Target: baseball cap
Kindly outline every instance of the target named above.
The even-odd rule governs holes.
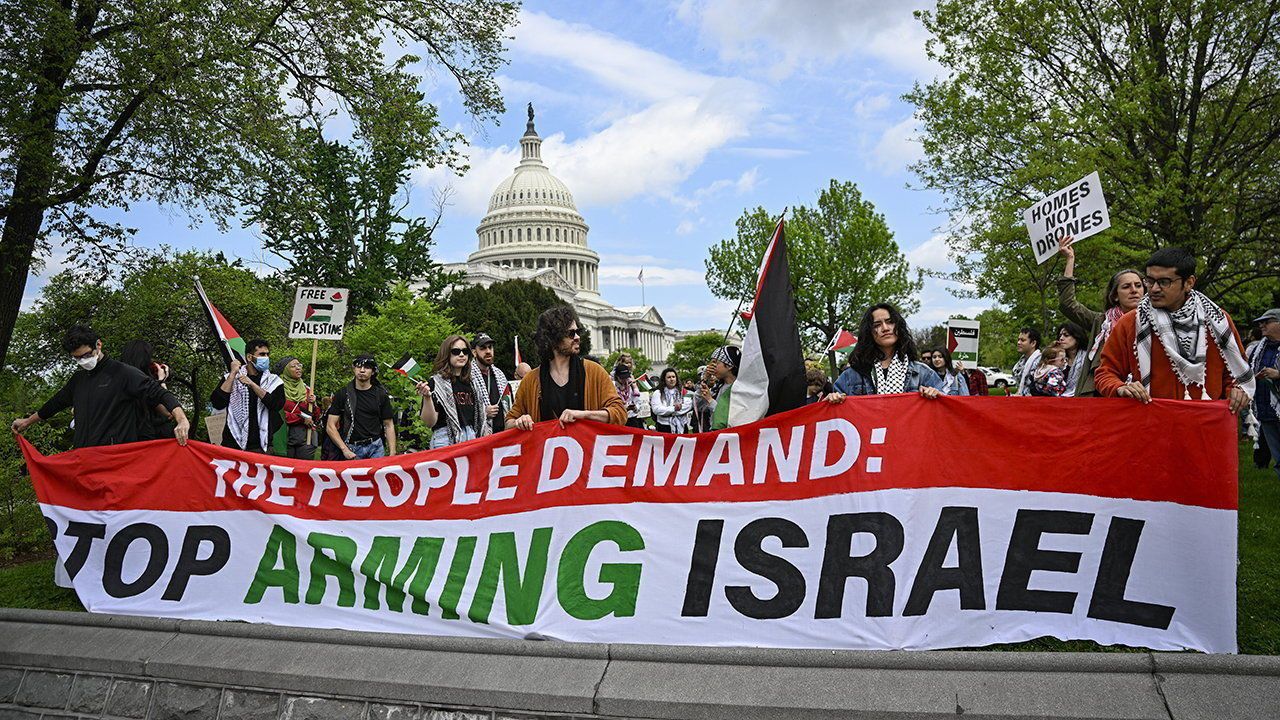
[[[478,348],[487,344],[493,344],[494,340],[487,334],[482,332],[475,336],[471,344],[473,348]]]
[[[1255,323],[1266,321],[1275,321],[1280,322],[1280,308],[1272,308],[1264,313],[1253,321]]]
[[[370,368],[376,370],[377,368],[377,363],[375,357],[365,354],[356,357],[353,362],[353,366],[356,367]]]

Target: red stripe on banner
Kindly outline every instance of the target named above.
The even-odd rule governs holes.
[[[686,436],[662,435],[630,428],[582,422],[560,429],[555,421],[538,424],[532,432],[510,431],[449,448],[378,460],[323,463],[252,454],[202,443],[181,447],[169,440],[76,450],[45,458],[19,438],[40,502],[85,510],[140,509],[174,511],[255,510],[312,519],[468,519],[558,506],[632,503],[779,501],[876,490],[952,487],[1058,492],[1228,509],[1237,508],[1236,423],[1223,402],[1157,401],[1145,406],[1128,399],[945,397],[935,400],[901,395],[850,399],[841,405],[818,403],[728,431]],[[655,443],[670,456],[677,443],[690,444],[687,484],[677,485],[682,456],[655,457],[647,450]],[[577,472],[568,473],[574,447],[582,448]],[[543,473],[543,455],[552,446],[550,467]],[[468,481],[460,488],[452,479],[465,471]],[[661,472],[663,459],[670,459],[670,477]],[[756,475],[757,450],[766,468]],[[655,474],[668,481],[655,487]]]

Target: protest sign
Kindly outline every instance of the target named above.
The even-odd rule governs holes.
[[[947,349],[953,355],[951,359],[976,363],[978,358],[980,323],[976,321],[957,319],[948,319],[947,324]]]
[[[298,287],[296,294],[288,337],[297,339],[340,340],[342,337],[348,303],[348,290],[344,288]]]
[[[1029,233],[1033,250],[1038,264],[1043,263],[1057,253],[1059,240],[1068,235],[1074,236],[1075,241],[1080,241],[1110,227],[1109,213],[1097,171],[1050,195],[1024,211],[1024,221]]]
[[[471,637],[546,638],[574,641],[831,648],[944,648],[1021,641],[1045,635],[1165,649],[1236,651],[1236,456],[1234,419],[1219,402],[1048,399],[923,398],[899,394],[815,404],[728,431],[680,436],[592,423],[539,423],[531,432],[508,431],[440,450],[387,458],[329,463],[270,457],[199,443],[152,442],[82,449],[44,458],[19,436],[41,507],[78,595],[89,611]],[[946,443],[918,443],[919,437],[947,437]]]

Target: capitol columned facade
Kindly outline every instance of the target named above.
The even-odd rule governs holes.
[[[532,105],[525,133],[520,140],[521,158],[512,175],[498,185],[491,196],[487,213],[477,227],[478,250],[470,254],[466,263],[446,264],[445,269],[465,273],[465,284],[486,286],[513,279],[535,280],[553,290],[567,304],[573,307],[591,338],[592,351],[601,357],[619,348],[638,348],[660,368],[671,352],[675,341],[686,334],[670,328],[654,306],[614,307],[599,294],[599,255],[587,246],[589,227],[578,211],[569,188],[549,171],[541,157],[541,140],[534,127]]]

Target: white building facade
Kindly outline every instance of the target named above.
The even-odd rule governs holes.
[[[667,325],[654,306],[614,307],[599,294],[599,255],[587,246],[589,227],[578,211],[569,188],[549,171],[541,158],[541,140],[534,127],[532,105],[526,130],[520,140],[521,158],[512,175],[497,186],[490,199],[488,211],[477,227],[478,250],[470,254],[466,263],[446,264],[446,270],[464,272],[466,284],[485,286],[512,279],[534,280],[550,288],[566,303],[574,308],[591,338],[592,352],[601,357],[619,348],[638,348],[659,367],[669,356],[678,337],[677,331]]]

